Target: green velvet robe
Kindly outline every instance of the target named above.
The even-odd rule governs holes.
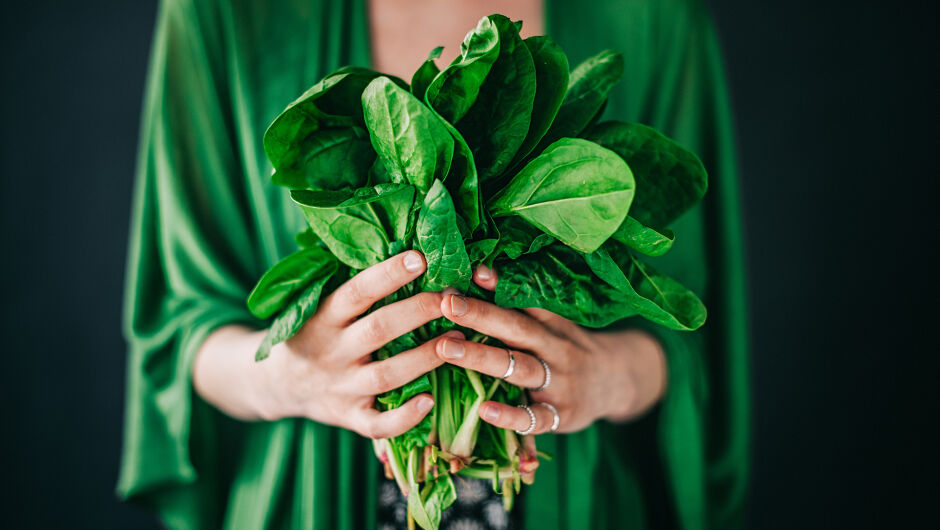
[[[169,0],[160,5],[144,107],[127,274],[125,329],[129,345],[125,440],[118,490],[121,496],[153,507],[170,528],[374,528],[378,467],[369,442],[348,431],[302,419],[249,423],[234,422],[201,400],[192,390],[190,369],[195,352],[212,329],[234,322],[262,326],[245,308],[246,295],[266,269],[296,248],[291,236],[303,226],[303,218],[284,190],[269,184],[270,167],[261,145],[265,128],[286,105],[326,73],[344,64],[370,64],[366,2],[303,0],[270,2]],[[578,434],[538,436],[538,445],[556,457],[539,468],[534,485],[524,489],[521,507],[527,529],[680,527],[686,529],[734,527],[742,523],[748,465],[748,374],[743,267],[732,123],[721,57],[710,18],[701,2],[672,0],[571,2],[549,0],[546,6],[547,32],[566,50],[572,65],[606,47],[621,50],[627,59],[624,80],[612,93],[605,118],[649,123],[701,155],[710,174],[710,187],[703,204],[677,221],[675,248],[654,263],[702,296],[710,311],[707,324],[695,333],[672,332],[629,319],[620,326],[644,326],[659,336],[668,357],[669,385],[666,397],[645,419],[624,426],[600,422]],[[446,43],[445,60],[457,53],[459,43]]]

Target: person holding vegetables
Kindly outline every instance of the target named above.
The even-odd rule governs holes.
[[[747,359],[736,181],[727,98],[715,36],[703,6],[696,2],[603,2],[577,7],[550,1],[545,7],[547,32],[573,57],[607,46],[624,52],[629,88],[610,92],[606,115],[653,124],[701,155],[712,179],[704,203],[675,221],[684,238],[655,264],[704,297],[711,309],[708,324],[694,333],[678,333],[629,317],[605,329],[589,330],[543,308],[508,309],[452,289],[421,292],[369,310],[427,273],[428,261],[417,249],[401,252],[338,283],[292,337],[271,346],[269,359],[256,364],[254,355],[266,337],[243,301],[262,272],[292,250],[291,233],[304,225],[281,193],[271,187],[260,135],[286,102],[333,68],[350,63],[397,71],[387,51],[396,48],[378,2],[371,2],[372,39],[366,6],[355,2],[240,5],[209,1],[161,3],[146,101],[128,273],[127,332],[131,344],[125,445],[119,493],[155,508],[172,528],[359,528],[379,525],[374,505],[380,483],[368,440],[397,437],[420,423],[437,404],[429,393],[418,393],[401,406],[380,412],[375,399],[445,364],[471,369],[529,390],[533,403],[525,409],[487,400],[477,410],[483,422],[538,437],[539,448],[553,454],[512,514],[515,526],[529,528],[740,527],[747,467]],[[374,361],[369,355],[400,336],[440,318],[501,341],[506,347],[482,344],[454,329],[391,357]],[[397,12],[441,20],[450,16],[464,28],[490,6],[463,7],[438,16],[430,3]],[[501,271],[480,264],[473,272],[473,282],[483,291],[498,289]],[[521,1],[518,17],[539,27],[541,5]]]

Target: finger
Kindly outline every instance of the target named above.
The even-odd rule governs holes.
[[[539,323],[532,318],[518,311],[502,308],[490,303],[457,295],[448,295],[443,297],[441,307],[443,316],[459,325],[470,328],[495,338],[515,348],[538,351],[555,343],[557,339],[552,335]]]
[[[351,392],[360,395],[377,395],[401,387],[444,363],[436,353],[436,345],[445,337],[462,339],[464,334],[455,330],[449,332],[418,347],[398,354],[385,360],[372,362],[358,369],[354,376],[350,378]]]
[[[442,294],[435,292],[424,292],[380,308],[349,325],[343,332],[344,340],[347,346],[346,350],[357,356],[368,354],[398,337],[442,316],[441,307]]]
[[[345,324],[367,311],[375,303],[420,276],[426,270],[426,263],[421,253],[411,250],[395,256],[362,271],[342,285],[325,300],[322,307],[323,316],[326,320],[339,325]]]
[[[360,426],[355,430],[365,437],[374,439],[391,438],[402,434],[417,425],[427,414],[433,406],[434,402],[429,394],[425,393],[417,395],[398,408],[383,412],[372,409],[365,410],[358,421]]]
[[[524,312],[550,329],[563,336],[580,335],[582,331],[578,325],[567,319],[550,311],[539,308],[525,308]]]
[[[473,278],[475,283],[481,287],[490,291],[495,290],[498,279],[495,270],[491,269],[485,265],[481,264],[474,271]]]
[[[453,337],[445,337],[436,343],[435,351],[442,361],[477,371],[500,379],[507,371],[510,363],[509,350],[468,341]],[[541,363],[533,356],[517,351],[512,351],[514,361],[512,374],[505,381],[524,388],[538,388],[545,382],[545,370]]]
[[[493,401],[485,401],[479,409],[481,419],[498,427],[525,432],[531,426],[531,418],[525,409]],[[536,418],[535,428],[531,434],[542,434],[550,431],[555,416],[547,408],[534,403],[529,405]]]

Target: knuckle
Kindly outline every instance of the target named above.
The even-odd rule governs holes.
[[[362,333],[365,340],[371,343],[384,343],[387,336],[387,329],[385,323],[377,315],[373,315],[373,317],[364,320]]]
[[[390,384],[387,372],[381,365],[372,367],[368,371],[368,384],[370,393],[377,394],[387,392],[393,388]]]
[[[441,316],[440,301],[441,297],[438,293],[426,292],[416,295],[416,300],[417,308],[420,314],[430,319]]]
[[[346,283],[343,296],[348,304],[358,307],[362,305],[365,300],[365,296],[363,292],[362,280],[361,276],[357,276]]]

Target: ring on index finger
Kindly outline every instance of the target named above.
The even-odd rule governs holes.
[[[505,380],[511,376],[514,372],[515,368],[515,358],[513,354],[509,349],[505,349],[509,357],[509,364],[507,369],[501,379]]]

